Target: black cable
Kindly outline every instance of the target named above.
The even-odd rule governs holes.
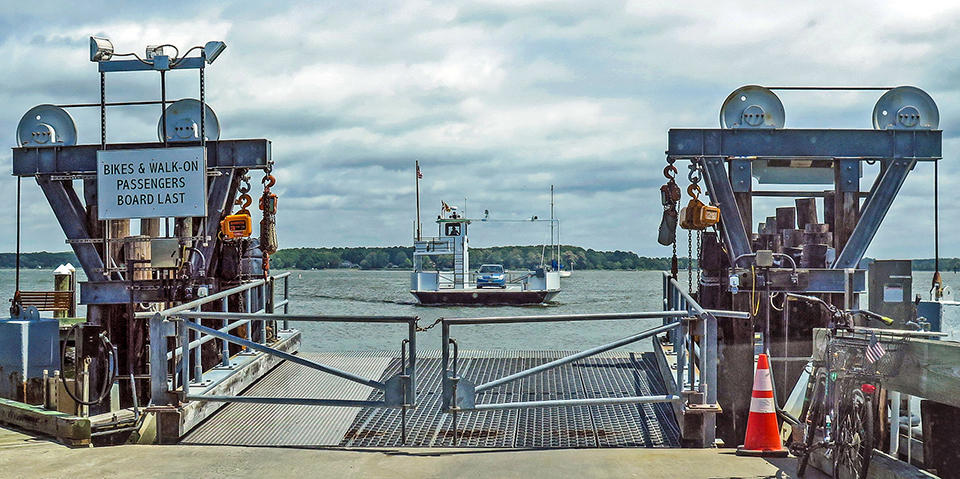
[[[935,242],[935,272],[939,274],[939,221],[938,217],[939,207],[938,202],[939,164],[939,160],[934,160],[935,169],[934,188],[934,198]]]
[[[813,86],[770,86],[766,89],[773,90],[802,90],[825,91],[874,91],[891,90],[895,87],[833,87],[823,86],[819,87]]]
[[[103,401],[110,392],[110,388],[115,380],[117,374],[116,353],[116,349],[103,332],[98,337],[106,353],[107,361],[100,393],[97,399],[92,401],[84,401],[76,396],[67,384],[65,375],[61,374],[60,378],[65,390],[72,400],[79,404],[89,406],[96,405]],[[76,323],[67,332],[64,338],[60,356],[61,364],[65,364],[67,346],[70,335],[74,333],[81,323]],[[76,380],[78,376],[78,367],[80,362],[80,358],[75,356],[74,375]],[[75,384],[79,384],[78,380]]]
[[[17,210],[16,233],[16,281],[15,279],[16,292],[20,292],[21,245],[21,180],[22,179],[19,175],[17,178]]]

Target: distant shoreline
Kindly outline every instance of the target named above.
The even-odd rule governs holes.
[[[412,271],[412,247],[392,247],[320,248],[294,248],[282,249],[270,257],[273,269],[296,271],[343,269]],[[631,271],[664,271],[670,269],[670,257],[643,257],[628,251],[600,251],[573,246],[561,246],[561,264],[573,271],[608,271],[612,270]],[[507,270],[532,270],[543,262],[549,265],[552,259],[548,251],[545,258],[541,256],[543,251],[543,246],[506,246],[471,249],[471,264],[503,264]],[[56,269],[60,264],[70,263],[79,268],[79,262],[73,252],[30,252],[21,254],[20,263],[22,269]],[[960,272],[960,258],[939,258],[941,273]],[[934,272],[935,259],[911,259],[914,272]],[[0,253],[0,269],[14,269],[16,265],[16,253]],[[425,269],[451,270],[450,258],[439,257],[436,264],[424,264]],[[686,258],[679,258],[679,268],[683,270],[687,268]]]

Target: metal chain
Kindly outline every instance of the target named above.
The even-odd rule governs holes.
[[[702,256],[703,252],[702,247],[702,231],[698,229],[697,234],[697,249],[698,253],[697,264],[697,278],[698,290],[702,280]]]
[[[101,90],[100,88],[101,98],[101,145],[102,149],[106,150],[106,119],[105,96],[105,72],[100,71],[100,82]]]
[[[199,70],[200,104],[200,124],[199,128],[200,140],[202,148],[206,146],[205,115],[206,106],[205,97],[205,70],[202,65]]]
[[[444,318],[440,317],[431,324],[426,327],[422,327],[418,326],[416,328],[416,332],[425,332],[431,329],[436,326],[442,322]]]
[[[693,294],[693,286],[692,245],[692,239],[693,235],[691,230],[687,230],[688,244],[688,262],[687,266],[688,278],[688,293]]]

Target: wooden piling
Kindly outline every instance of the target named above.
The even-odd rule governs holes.
[[[815,198],[799,198],[795,200],[796,208],[796,212],[797,228],[804,229],[807,224],[812,223],[818,223],[817,207]]]

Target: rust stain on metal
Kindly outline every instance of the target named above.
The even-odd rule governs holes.
[[[453,437],[455,436],[462,439],[469,438],[480,438],[497,437],[502,433],[496,430],[474,429],[453,430],[449,429],[446,429],[439,432],[439,437]]]

